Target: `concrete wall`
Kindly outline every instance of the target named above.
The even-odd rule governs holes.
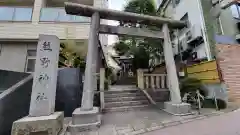
[[[9,88],[13,85],[15,84],[30,74],[27,73],[15,72],[3,70],[0,70],[0,93],[5,90]]]
[[[223,31],[223,35],[234,36],[234,38],[237,33],[238,35],[238,30],[236,29],[238,29],[235,21],[232,15],[231,9],[229,7],[228,9],[222,10],[220,16],[222,27]]]
[[[0,57],[0,69],[5,70],[20,72],[24,72],[25,71],[27,55],[27,50],[30,49],[36,49],[37,43],[19,42],[13,42],[11,43],[0,43],[2,45]]]
[[[41,23],[37,24],[27,23],[15,22],[17,23],[12,22],[14,23],[0,23],[0,40],[4,40],[19,39],[17,40],[26,39],[38,39],[38,35],[41,34],[57,35],[60,39],[67,39],[65,38],[74,39],[86,39],[88,38],[89,30],[89,24],[85,23]]]
[[[49,34],[58,36],[61,39],[67,39],[65,38],[74,39],[86,39],[88,38],[89,30],[89,23],[67,23],[47,22],[40,22],[39,20],[41,12],[41,8],[46,6],[46,1],[44,0],[35,0],[35,2],[33,8],[32,21],[30,22],[1,22],[0,25],[0,40],[21,39],[38,39],[38,35],[41,34]],[[108,0],[94,0],[94,6],[103,7],[108,7]],[[68,34],[66,33],[68,30]]]
[[[26,60],[27,52],[27,44],[2,44],[2,48],[0,58],[0,69],[5,70],[15,71],[20,72],[24,72]]]

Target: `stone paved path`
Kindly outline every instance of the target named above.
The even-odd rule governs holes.
[[[162,129],[159,130],[146,133],[143,135],[240,135],[240,110],[235,111],[218,116],[216,116],[206,119],[198,120],[196,121],[190,122],[176,126],[174,126]]]
[[[103,121],[101,126],[98,130],[94,131],[82,132],[76,135],[133,135],[146,133],[157,130],[161,129],[163,129],[157,132],[153,132],[150,134],[154,134],[158,135],[164,128],[172,127],[193,121],[207,118],[213,116],[222,114],[224,112],[216,112],[215,110],[211,109],[204,109],[202,110],[202,114],[198,115],[198,114],[186,116],[173,116],[167,113],[156,108],[151,107],[141,110],[132,111],[126,112],[121,112],[107,113],[103,115]],[[68,134],[63,134],[66,135],[70,135]],[[167,134],[170,135],[172,134]],[[196,134],[191,134],[194,135]]]

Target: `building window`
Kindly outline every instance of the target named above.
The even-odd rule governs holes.
[[[16,7],[0,7],[0,21],[31,21],[32,15],[32,8]]]
[[[40,21],[47,22],[90,22],[90,18],[88,17],[79,16],[71,15],[67,15],[65,11],[65,9],[61,8],[42,8],[41,10]]]
[[[35,50],[27,50],[27,56],[26,65],[25,72],[34,72],[35,68],[36,59],[36,55],[37,51]]]

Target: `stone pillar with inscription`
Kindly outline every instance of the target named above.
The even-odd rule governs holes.
[[[60,41],[57,36],[49,35],[39,35],[39,39],[37,49],[37,55],[36,59],[35,70],[33,80],[32,92],[30,105],[29,116],[23,118],[14,122],[12,129],[12,135],[32,134],[32,135],[36,134],[47,135],[58,135],[61,129],[62,129],[64,116],[63,112],[54,112],[55,108],[55,102],[57,79],[58,68],[58,64],[60,45]]]
[[[94,90],[96,90],[96,86],[94,85],[97,85],[96,80],[97,57],[98,53],[97,54],[98,49],[99,31],[100,21],[100,17],[98,12],[95,12],[92,16],[91,21],[89,37],[88,41],[88,48],[86,64],[85,73],[85,77],[83,90],[81,108],[78,108],[74,110],[72,117],[72,123],[69,125],[68,130],[72,133],[70,134],[75,134],[81,131],[96,128],[101,124],[101,117],[100,112],[98,107],[93,107],[94,94]]]

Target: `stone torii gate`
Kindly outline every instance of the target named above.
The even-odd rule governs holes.
[[[69,127],[70,131],[75,131],[84,128],[89,128],[98,126],[101,122],[101,119],[99,115],[99,108],[93,106],[93,102],[94,90],[96,83],[96,78],[95,74],[97,69],[97,51],[98,39],[99,33],[106,34],[126,35],[135,36],[164,39],[164,50],[168,81],[171,98],[171,102],[165,103],[165,110],[173,114],[177,114],[188,113],[190,108],[189,104],[182,103],[180,94],[179,85],[173,54],[170,36],[169,32],[169,28],[174,29],[179,29],[185,27],[186,23],[183,21],[178,21],[165,18],[158,17],[138,14],[134,13],[105,9],[79,4],[67,2],[65,4],[65,9],[67,14],[82,16],[91,17],[90,34],[89,32],[88,48],[86,64],[85,77],[83,92],[82,103],[81,108],[77,108],[73,113],[72,123]],[[162,32],[156,31],[146,30],[148,29],[133,28],[119,27],[104,25],[100,25],[100,19],[104,19],[120,21],[136,22],[146,24],[152,23],[157,25],[162,26]]]

